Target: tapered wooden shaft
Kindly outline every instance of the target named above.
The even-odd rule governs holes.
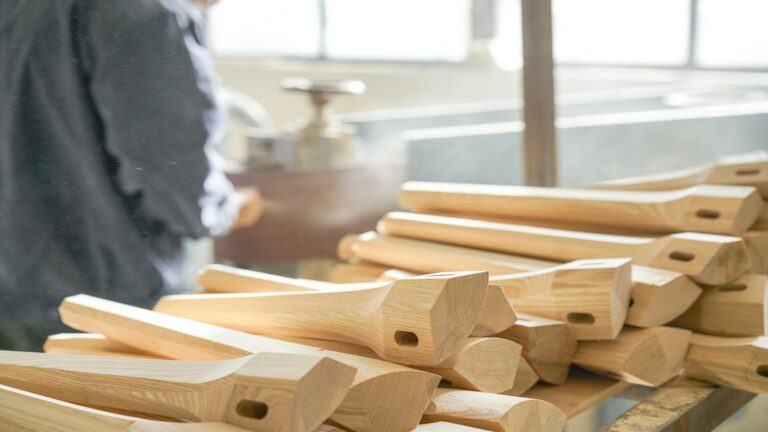
[[[520,396],[524,394],[528,391],[539,381],[539,377],[528,361],[524,358],[521,358],[518,367],[517,373],[513,387],[510,390],[503,392],[503,394],[513,396]]]
[[[762,337],[732,338],[694,334],[687,354],[684,375],[692,378],[756,393],[768,393],[768,337]]]
[[[703,288],[703,293],[690,309],[671,324],[701,333],[724,336],[762,336],[768,334],[768,276],[762,275],[746,275],[731,283],[726,285]]]
[[[631,257],[635,264],[652,266],[681,272],[704,284],[722,284],[730,282],[748,271],[752,264],[743,241],[739,238],[697,233],[680,233],[658,238],[621,236],[550,229],[439,216],[404,213],[389,213],[378,223],[378,231],[383,234],[435,241],[502,252],[524,254],[538,258],[565,261],[590,258]]]
[[[632,191],[611,191],[588,189],[576,189],[443,183],[409,182],[402,186],[399,202],[402,206],[418,212],[445,211],[538,220],[624,228],[669,233],[683,231],[709,232],[723,234],[737,234],[745,231],[756,221],[762,209],[762,199],[758,190],[748,186],[696,186],[682,190],[654,192]]]
[[[694,334],[686,358],[684,375],[688,377],[755,393],[768,393],[768,337],[762,336],[757,337],[735,338]]]
[[[264,273],[221,265],[215,264],[204,267],[200,272],[197,283],[208,293],[234,293],[316,291],[322,292],[355,289],[358,285],[350,284],[335,284],[309,280],[291,279]],[[490,285],[487,290],[485,302],[471,335],[476,336],[491,336],[508,328],[514,324],[516,318],[515,313],[511,305],[506,299],[500,287],[495,285]],[[381,282],[389,282],[418,277],[418,275],[401,273],[397,277],[377,278]]]
[[[586,341],[580,343],[573,357],[573,363],[590,370],[633,383],[648,386],[659,386],[681,372],[691,333],[690,331],[669,327],[660,327],[643,329],[626,327],[615,340],[605,341]]]
[[[131,358],[158,359],[162,357],[139,350],[116,341],[99,334],[83,333],[62,333],[64,334],[49,335],[43,347],[43,351],[47,353],[78,355],[91,355],[111,357]]]
[[[82,331],[101,333],[110,338],[138,349],[169,358],[180,359],[219,359],[236,358],[253,353],[274,352],[323,355],[357,369],[352,385],[336,411],[331,416],[332,420],[356,431],[410,431],[418,422],[439,380],[438,376],[374,359],[330,351],[249,334],[207,324],[82,295],[66,298],[60,308],[60,314],[65,324]],[[403,404],[402,400],[409,400],[411,404]]]
[[[245,432],[249,430],[223,423],[188,423],[157,421],[126,416],[84,407],[6,386],[0,385],[0,423],[4,432]]]
[[[492,337],[469,337],[455,354],[442,363],[433,367],[423,367],[419,369],[444,377],[443,383],[454,388],[487,392],[492,393],[500,393],[511,389],[514,384],[521,356],[522,347],[517,343],[505,339]],[[363,346],[340,342],[315,339],[289,338],[290,341],[330,350],[374,358],[376,358],[375,352]]]
[[[665,173],[614,180],[593,185],[594,188],[621,190],[675,190],[701,184],[736,185],[747,186],[753,186],[759,189],[764,197],[768,197],[768,152],[759,151],[728,156],[713,164]]]
[[[419,273],[427,273],[443,271],[481,269],[488,270],[491,275],[496,276],[555,267],[560,263],[489,252],[467,248],[396,237],[384,236],[371,232],[356,236],[347,236],[340,246],[346,248],[345,254],[356,259],[374,262],[386,266],[405,269]],[[678,272],[634,265],[632,269],[632,297],[627,314],[626,323],[642,327],[651,327],[666,324],[681,314],[693,303],[702,290],[688,278]],[[562,284],[556,277],[553,282],[555,286]]]
[[[547,402],[519,397],[461,390],[444,389],[440,388],[436,393],[426,411],[423,422],[446,421],[489,430],[506,432],[507,431],[562,431],[565,424],[565,414],[553,405]]]
[[[564,322],[534,316],[527,314],[519,314],[517,323],[497,336],[516,342],[522,346],[523,357],[529,362],[542,381],[554,384],[563,384],[567,379],[572,357],[578,344],[567,326]]]
[[[352,381],[354,370],[326,357],[264,352],[230,360],[198,361],[148,360],[30,353],[2,351],[0,355],[0,383],[69,402],[117,409],[189,421],[226,422],[253,430],[312,431],[335,410]]]
[[[365,345],[374,350],[383,359],[409,365],[432,366],[440,363],[452,355],[475,326],[484,305],[488,282],[487,272],[464,272],[432,275],[388,283],[362,284],[354,288],[329,286],[327,291],[277,293],[184,295],[163,297],[154,308],[158,311],[249,332],[282,336],[305,337],[345,341]],[[306,283],[315,286],[321,283],[283,278],[286,284]],[[266,275],[274,279],[279,277]]]

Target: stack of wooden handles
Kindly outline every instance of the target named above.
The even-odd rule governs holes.
[[[404,184],[400,202],[417,213],[390,213],[381,220],[377,231],[343,238],[338,252],[348,263],[337,266],[332,282],[293,279],[218,265],[203,268],[198,281],[206,293],[163,297],[151,311],[83,295],[66,298],[59,309],[64,323],[85,333],[52,335],[41,353],[0,352],[0,424],[12,431],[393,431],[561,431],[567,419],[631,384],[658,386],[679,375],[755,392],[768,392],[768,343],[765,338],[768,235],[752,228],[765,214],[762,194],[768,193],[768,157],[749,156],[680,174],[613,182],[582,190],[418,183]]]

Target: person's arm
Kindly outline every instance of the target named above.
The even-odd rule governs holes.
[[[119,31],[96,27],[92,37],[101,39],[92,42],[91,90],[96,108],[103,121],[107,157],[114,159],[117,165],[117,186],[124,195],[137,198],[140,216],[161,222],[172,232],[180,236],[197,237],[222,234],[229,230],[238,215],[238,203],[232,185],[224,175],[219,158],[211,148],[214,141],[222,138],[225,120],[222,111],[216,106],[214,93],[218,84],[211,60],[200,42],[199,30],[193,21],[169,12],[157,14]]]

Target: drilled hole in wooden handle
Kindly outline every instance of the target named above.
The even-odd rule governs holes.
[[[758,366],[756,371],[758,375],[762,376],[763,377],[768,378],[768,364],[764,365],[762,365]]]
[[[417,346],[419,342],[418,336],[415,333],[407,331],[396,331],[394,335],[395,341],[398,345],[405,346]]]
[[[747,286],[746,284],[729,284],[731,285],[727,285],[721,286],[717,289],[722,292],[726,292],[741,291],[746,290]]]
[[[628,308],[631,308],[634,304],[635,302],[633,297],[630,297],[628,305]]]
[[[254,419],[262,419],[267,416],[268,411],[268,407],[266,403],[250,400],[242,400],[237,404],[236,410],[237,414],[243,417]]]
[[[593,315],[589,313],[572,312],[567,315],[567,321],[572,324],[586,325],[590,325],[595,323],[595,319]]]
[[[691,253],[679,251],[674,251],[669,254],[669,258],[673,260],[687,262],[692,261],[695,257],[695,255]]]
[[[453,383],[451,381],[444,378],[441,378],[440,383],[439,381],[439,386],[444,387],[453,387]]]
[[[720,217],[720,212],[716,210],[706,209],[700,209],[696,212],[696,216],[699,218],[708,219],[712,219],[712,220],[716,219]]]
[[[736,176],[750,176],[757,175],[760,171],[760,169],[744,169],[740,170],[736,170]]]

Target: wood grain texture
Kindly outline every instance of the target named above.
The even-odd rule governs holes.
[[[560,263],[491,252],[418,240],[387,236],[370,232],[357,236],[347,236],[343,243],[345,248],[349,249],[347,254],[357,260],[371,261],[385,266],[403,269],[418,273],[429,273],[442,271],[484,269],[494,276],[537,270],[554,267]],[[648,267],[632,265],[632,294],[626,320],[628,324],[643,327],[652,327],[666,324],[684,312],[696,299],[702,290],[687,277],[678,272]]]
[[[521,357],[519,364],[513,387],[502,394],[513,396],[518,396],[522,395],[532,388],[539,380],[539,377],[528,361]]]
[[[681,432],[685,431],[708,432],[714,429],[756,396],[750,393],[723,387],[696,387],[664,386],[657,392],[618,417],[615,421],[601,429],[602,432],[633,432],[637,431],[654,432]]]
[[[544,401],[513,396],[458,390],[444,389],[440,388],[436,392],[424,415],[423,422],[448,421],[474,427],[496,431],[563,431],[566,419],[565,414],[552,404]]]
[[[527,314],[519,314],[517,323],[512,327],[501,333],[497,336],[516,342],[522,346],[522,355],[531,365],[542,381],[553,384],[562,384],[566,382],[571,363],[577,344],[567,325],[563,322],[534,316]]]
[[[221,359],[236,358],[253,353],[264,352],[274,352],[324,355],[357,369],[351,388],[330,418],[337,423],[356,431],[390,431],[407,432],[416,426],[431,396],[440,381],[438,376],[379,360],[325,350],[245,333],[83,295],[66,298],[59,309],[64,324],[82,331],[97,332],[127,345],[168,358],[181,359]],[[410,404],[403,404],[402,400],[410,400]]]
[[[280,292],[346,290],[358,288],[350,283],[331,284],[318,281],[290,279],[254,271],[216,264],[205,266],[199,273],[198,284],[202,286],[206,292],[215,293]],[[491,336],[500,332],[513,325],[516,318],[515,312],[499,286],[488,285],[485,302],[475,326],[471,332],[471,336]],[[402,272],[390,274],[386,277],[380,277],[367,281],[391,282],[419,277],[418,275]]]
[[[486,272],[463,272],[431,275],[388,283],[359,284],[353,287],[310,281],[304,281],[262,274],[265,284],[312,285],[322,290],[307,292],[279,292],[232,294],[180,295],[162,297],[155,307],[157,311],[244,331],[263,334],[336,340],[365,345],[374,350],[383,359],[403,364],[422,366],[432,366],[440,363],[452,355],[474,327],[484,306],[489,276]]]
[[[90,355],[113,357],[130,358],[159,359],[160,357],[118,342],[99,334],[79,333],[62,333],[48,336],[43,348],[43,352],[57,354]]]
[[[126,416],[93,409],[43,396],[6,386],[0,384],[0,423],[4,432],[244,432],[249,430],[223,423],[187,423],[156,421]]]
[[[545,383],[538,383],[523,395],[527,397],[546,401],[556,406],[565,413],[568,420],[587,410],[594,407],[631,386],[630,383],[594,374],[578,367],[573,367],[566,382],[557,386]]]
[[[749,231],[743,234],[743,236],[753,264],[750,273],[757,274],[768,274],[768,230],[764,230],[762,231]]]
[[[672,191],[651,192],[637,191],[614,191],[587,189],[576,189],[446,183],[410,182],[403,185],[399,200],[401,206],[419,212],[453,212],[580,224],[588,226],[604,226],[665,233],[685,231],[707,232],[721,234],[740,234],[754,224],[762,210],[762,198],[758,190],[752,187],[707,185]]]
[[[605,341],[585,341],[580,343],[573,357],[573,363],[592,371],[636,384],[648,386],[658,386],[679,374],[682,370],[691,332],[686,330],[669,327],[643,328],[626,327],[615,340]]]
[[[0,383],[68,402],[112,408],[188,421],[225,422],[252,430],[271,431],[312,431],[334,411],[346,393],[354,375],[353,369],[326,357],[263,352],[229,360],[200,361],[150,360],[0,351]]]
[[[517,315],[502,289],[499,285],[489,284],[485,303],[479,319],[470,335],[479,337],[496,335],[513,326],[517,320]],[[418,276],[412,273],[394,269],[390,269],[385,272],[377,279],[381,281],[392,281]]]
[[[768,276],[762,275],[746,275],[729,284],[720,286],[704,287],[703,293],[690,309],[674,321],[672,325],[688,329],[700,333],[723,336],[762,336],[768,334]]]
[[[702,184],[710,184],[752,186],[758,188],[763,196],[768,198],[768,152],[759,151],[728,156],[712,164],[676,171],[645,176],[627,178],[614,180],[593,185],[594,188],[621,190],[675,190]]]
[[[578,340],[614,339],[624,325],[630,296],[631,282],[630,274],[631,270],[630,259],[602,259],[600,260],[580,260],[554,267],[528,272],[495,276],[491,277],[492,283],[501,286],[509,302],[516,311],[566,322],[572,335]]]
[[[732,338],[695,334],[691,339],[691,345],[686,357],[684,375],[691,378],[755,393],[768,393],[768,337]]]
[[[579,340],[608,339],[616,336],[624,324],[627,312],[631,287],[631,268],[629,259],[604,259],[600,260],[580,260],[557,266],[526,272],[494,276],[490,279],[492,284],[500,286],[507,300],[514,310],[567,322],[574,336]]]
[[[441,242],[501,252],[529,255],[535,258],[568,261],[579,259],[629,257],[637,264],[677,271],[687,275],[701,283],[713,285],[727,283],[746,273],[751,267],[751,262],[745,245],[741,238],[699,233],[681,233],[660,237],[633,237],[570,231],[438,216],[396,212],[387,214],[378,224],[378,231],[383,234]]]
[[[519,344],[506,339],[490,337],[469,337],[455,354],[440,364],[433,367],[423,367],[419,369],[444,377],[443,384],[454,388],[494,393],[500,393],[511,389],[514,385],[521,356],[522,348]],[[315,339],[295,338],[289,338],[290,341],[334,351],[374,358],[377,358],[375,352],[363,346],[340,342]]]

